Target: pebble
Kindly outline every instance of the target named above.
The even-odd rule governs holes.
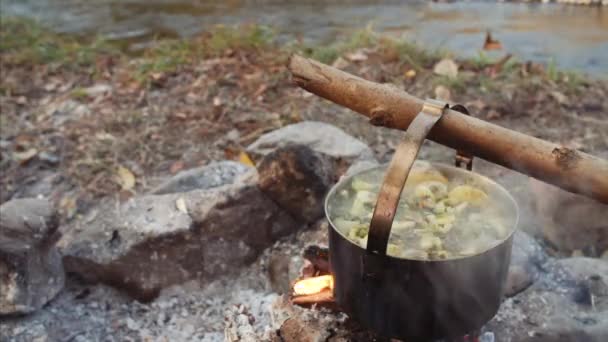
[[[126,319],[126,324],[129,329],[134,331],[138,329],[139,327],[133,319],[129,318]]]

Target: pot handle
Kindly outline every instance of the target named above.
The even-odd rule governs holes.
[[[370,224],[367,247],[367,251],[374,254],[385,255],[392,225],[397,209],[401,193],[423,142],[432,128],[442,116],[449,107],[447,103],[431,99],[427,99],[423,105],[422,109],[410,124],[401,143],[399,144],[389,165],[382,184]]]

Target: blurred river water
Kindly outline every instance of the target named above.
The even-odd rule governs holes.
[[[464,57],[479,55],[487,29],[504,45],[503,53],[510,52],[520,59],[547,62],[553,59],[559,67],[603,76],[608,74],[608,6],[598,7],[544,4],[504,3],[493,1],[460,1],[449,3],[435,3],[427,1],[396,1],[346,0],[328,1],[306,0],[229,0],[223,1],[191,0],[0,0],[3,16],[18,15],[37,19],[57,32],[80,34],[101,34],[111,39],[124,40],[134,47],[141,46],[155,37],[189,37],[218,24],[258,23],[275,27],[281,34],[280,39],[293,39],[297,36],[309,42],[328,43],[339,36],[372,23],[375,30],[407,37],[429,48],[444,48]]]

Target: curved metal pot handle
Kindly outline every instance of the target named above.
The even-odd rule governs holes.
[[[388,168],[381,187],[370,224],[367,247],[368,252],[381,255],[386,255],[388,240],[403,188],[423,142],[432,128],[442,116],[445,110],[449,108],[448,104],[437,100],[427,99],[424,104],[422,109],[408,127],[403,140],[397,148]]]

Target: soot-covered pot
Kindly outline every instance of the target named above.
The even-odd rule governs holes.
[[[462,168],[432,163],[432,167],[439,171],[449,179],[458,178],[477,184],[494,199],[500,201],[501,208],[511,217],[506,237],[493,246],[477,254],[463,257],[453,257],[441,260],[425,260],[394,257],[386,254],[389,236],[401,193],[421,145],[434,123],[438,121],[447,106],[428,99],[426,104],[408,129],[390,164],[367,170],[343,179],[331,189],[326,199],[325,208],[329,223],[329,238],[331,271],[334,277],[334,297],[339,307],[363,325],[383,336],[402,339],[406,341],[424,341],[461,336],[479,329],[497,313],[499,307],[509,266],[513,234],[518,222],[518,208],[513,198],[504,188],[487,178]],[[332,209],[339,192],[350,184],[352,178],[366,172],[379,171],[385,171],[385,175],[370,224],[366,249],[348,239],[347,232],[341,230],[335,225]]]

